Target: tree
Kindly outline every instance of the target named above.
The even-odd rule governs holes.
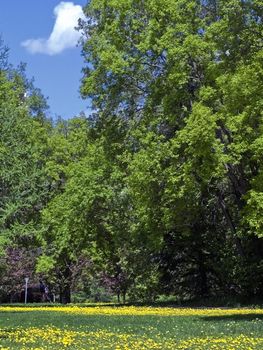
[[[3,280],[5,284],[5,289],[12,294],[20,288],[24,280],[25,275],[32,274],[37,253],[29,254],[37,251],[38,243],[38,233],[40,221],[40,212],[49,197],[47,182],[44,171],[44,165],[47,148],[47,139],[50,125],[43,115],[47,104],[39,91],[34,88],[33,84],[27,81],[23,66],[15,69],[7,63],[7,50],[3,48],[3,54],[0,55],[5,61],[4,68],[0,70],[0,168],[0,252],[2,261],[8,261],[8,267],[4,273]],[[38,99],[38,105],[31,100]],[[19,260],[23,261],[21,266]]]
[[[241,263],[256,267],[249,257],[256,252],[258,270],[262,260],[261,244],[256,237],[260,237],[260,210],[254,211],[260,198],[259,181],[253,181],[259,174],[258,158],[254,155],[256,145],[260,145],[261,133],[260,117],[262,94],[261,55],[262,8],[257,1],[157,1],[108,1],[92,0],[85,9],[88,20],[81,23],[80,29],[84,32],[83,53],[86,62],[81,89],[83,97],[91,97],[99,119],[107,129],[107,125],[104,121],[113,113],[127,122],[130,130],[128,148],[128,172],[127,183],[131,199],[133,234],[139,234],[150,247],[153,242],[157,245],[164,244],[164,248],[170,250],[167,246],[170,237],[187,251],[192,240],[191,250],[186,255],[187,265],[190,269],[196,265],[204,295],[225,285],[237,284],[242,293],[248,293],[248,284],[237,271]],[[214,245],[221,241],[222,249],[215,253],[213,246],[206,243],[208,238]],[[206,285],[211,272],[217,282],[212,286]],[[227,263],[220,268],[216,261],[221,259]],[[179,274],[186,276],[188,268],[183,267]],[[248,237],[248,227],[257,229]],[[258,289],[250,288],[252,294]],[[253,183],[257,190],[251,190]]]

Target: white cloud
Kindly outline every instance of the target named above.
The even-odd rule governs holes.
[[[60,53],[66,49],[75,47],[81,35],[75,28],[78,24],[78,18],[84,18],[84,14],[80,5],[76,5],[72,2],[60,2],[54,9],[54,14],[56,18],[54,26],[52,31],[48,39],[38,38],[40,39],[29,39],[21,43],[22,46],[26,48],[31,54],[40,53],[51,55],[55,55]]]

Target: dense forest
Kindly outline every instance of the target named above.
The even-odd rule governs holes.
[[[82,34],[83,75],[80,88],[82,97],[92,100],[93,113],[88,117],[82,115],[66,120],[51,121],[48,117],[46,99],[27,77],[23,65],[15,69],[8,62],[8,50],[2,41],[0,47],[0,298],[2,302],[15,300],[15,295],[23,289],[25,276],[29,277],[32,284],[42,278],[64,303],[70,302],[71,295],[99,300],[113,295],[131,300],[153,300],[164,295],[184,299],[226,296],[250,298],[263,296],[263,48],[262,0],[91,0],[84,9],[86,19],[79,22],[79,30]]]

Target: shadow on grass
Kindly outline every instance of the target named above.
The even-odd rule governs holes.
[[[53,307],[74,306],[87,308],[100,307],[116,307],[120,308],[128,306],[143,307],[157,307],[186,308],[195,308],[199,309],[206,308],[239,308],[243,307],[258,308],[263,308],[263,299],[251,300],[247,300],[245,303],[238,299],[214,298],[208,298],[206,299],[196,299],[179,301],[173,300],[159,300],[146,302],[141,302],[129,301],[124,304],[115,302],[100,302],[72,303],[68,304],[52,303],[30,303],[26,304],[22,303],[9,303],[1,304],[0,302],[0,307],[32,307],[30,308],[39,307],[51,308]]]
[[[10,309],[6,311],[0,311],[0,318],[2,314],[3,315],[6,315],[10,313],[11,314],[28,314],[28,311],[20,310],[12,310]],[[1,350],[1,345],[0,348]]]
[[[239,314],[214,316],[209,316],[199,317],[204,321],[213,321],[211,322],[220,321],[220,322],[223,321],[227,322],[230,321],[253,321],[258,320],[263,321],[263,314],[256,314],[258,313],[252,314],[247,314],[243,313],[245,314]]]
[[[116,307],[120,308],[130,306],[135,306],[142,307],[140,306],[159,307],[180,307],[179,305],[173,302],[154,302],[156,303],[150,302],[126,302],[125,304],[121,303],[108,302],[102,303],[98,303],[94,302],[94,303],[90,302],[92,303],[72,303],[68,304],[50,303],[33,303],[23,304],[19,303],[7,304],[0,304],[0,307],[8,307],[12,308],[21,307],[30,307],[32,308],[37,307],[35,308],[42,307],[48,308],[57,307],[67,307],[65,306],[71,307],[73,306],[86,308],[103,307],[112,307],[116,308]]]

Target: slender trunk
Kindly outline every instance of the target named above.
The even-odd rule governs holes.
[[[235,246],[237,253],[239,256],[243,257],[245,256],[242,244],[240,239],[237,235],[235,224],[228,209],[224,200],[222,197],[222,195],[220,193],[219,199],[219,203],[222,210],[225,218],[231,231]]]
[[[245,174],[244,176],[243,170],[241,166],[235,166],[231,164],[225,164],[225,167],[228,172],[228,176],[232,185],[233,190],[235,195],[235,201],[237,205],[239,210],[242,210],[244,205],[244,201],[243,196],[247,193],[248,187],[248,185],[245,179]]]
[[[207,276],[207,273],[205,265],[205,259],[201,249],[200,249],[198,253],[198,263],[199,267],[200,283],[200,291],[201,297],[203,297],[208,296],[209,292]]]
[[[62,293],[63,295],[62,290],[62,286],[60,283],[59,288],[59,303],[62,304]]]
[[[123,291],[122,295],[123,297],[123,304],[127,303],[126,302],[126,291],[127,290]]]
[[[71,302],[71,295],[70,286],[68,285],[64,285],[64,288],[63,289],[61,298],[62,304],[67,304]]]
[[[63,278],[62,282],[60,286],[60,302],[63,304],[67,304],[71,302],[71,271],[69,267],[67,266],[62,273]]]
[[[233,189],[235,197],[235,201],[237,205],[239,210],[243,210],[244,202],[243,197],[247,192],[249,188],[249,182],[246,178],[242,164],[237,164],[237,165],[229,163],[225,163],[224,165],[227,172],[228,177]],[[232,144],[233,140],[231,132],[226,127],[223,122],[219,122],[219,128],[216,133],[216,135],[224,146],[224,153],[228,155],[228,146]]]
[[[202,249],[204,244],[203,241],[202,233],[203,229],[203,225],[201,224],[195,224],[194,227],[194,235],[197,242],[197,247],[196,245],[197,253],[197,262],[198,266],[199,282],[199,286],[200,296],[203,297],[208,295],[209,293],[208,281],[207,276],[206,259]]]

